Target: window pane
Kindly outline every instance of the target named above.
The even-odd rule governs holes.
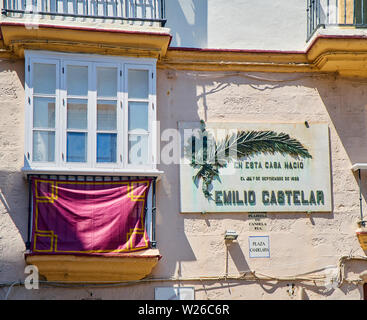
[[[117,95],[117,68],[99,67],[97,69],[97,93],[98,97],[116,97]]]
[[[68,132],[67,135],[67,161],[70,162],[86,162],[87,158],[87,133],[73,132]]]
[[[68,99],[67,108],[67,128],[70,129],[87,129],[88,124],[87,123],[87,100],[72,99]]]
[[[97,106],[97,130],[116,130],[117,125],[116,124],[117,119],[116,108],[116,101],[98,101]]]
[[[117,119],[116,108],[116,101],[98,101],[97,108],[97,130],[116,130],[116,123]]]
[[[149,74],[148,70],[136,70],[130,69],[128,72],[128,98],[148,99],[149,93]]]
[[[33,131],[33,161],[38,161],[53,162],[55,158],[55,132],[49,131]]]
[[[34,101],[33,112],[33,127],[36,128],[55,128],[55,99],[53,98],[39,98],[35,97],[33,103]]]
[[[139,129],[143,129],[148,131],[148,103],[140,102],[129,102],[128,118],[129,124],[128,126],[129,130]]]
[[[56,88],[56,65],[52,64],[34,63],[33,68],[33,84],[34,94],[55,94]]]
[[[117,134],[99,133],[97,135],[97,162],[116,162],[116,148]]]
[[[72,95],[87,96],[88,92],[88,67],[86,66],[74,66],[71,65],[67,66],[67,93],[68,95]]]
[[[129,163],[132,164],[147,164],[148,160],[148,135],[129,135]]]

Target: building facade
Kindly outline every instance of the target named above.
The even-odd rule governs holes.
[[[0,65],[0,294],[5,299],[188,299],[214,300],[223,299],[364,299],[367,264],[364,223],[367,159],[366,138],[366,52],[367,2],[363,0],[262,1],[176,0],[124,0],[118,1],[64,0],[6,1],[2,3]]]

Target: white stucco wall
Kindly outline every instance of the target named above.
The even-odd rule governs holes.
[[[356,223],[359,217],[359,196],[357,179],[350,169],[352,163],[365,161],[367,154],[365,143],[367,136],[367,110],[364,98],[367,94],[367,86],[364,82],[325,76],[318,76],[286,74],[257,74],[262,80],[252,80],[246,72],[236,76],[194,72],[157,70],[158,114],[161,131],[170,128],[177,128],[178,121],[256,121],[303,122],[307,120],[310,124],[321,121],[328,123],[330,130],[330,138],[333,205],[333,212],[308,215],[301,213],[268,214],[269,229],[265,234],[271,238],[271,259],[255,259],[249,257],[248,236],[255,235],[249,229],[247,213],[230,214],[181,214],[179,210],[179,165],[160,165],[159,169],[165,172],[157,187],[157,235],[158,247],[162,256],[151,276],[166,279],[173,277],[190,278],[200,276],[225,276],[226,250],[222,233],[227,229],[236,230],[239,234],[238,241],[228,248],[228,273],[233,276],[249,270],[277,277],[291,276],[337,265],[340,256],[352,254],[365,256],[355,236]],[[27,234],[27,187],[20,170],[23,164],[24,140],[24,62],[1,61],[0,67],[0,283],[11,283],[25,277],[23,256]],[[305,299],[363,299],[362,286],[344,282],[340,288],[328,291],[323,286],[297,281],[258,281],[212,280],[214,281],[182,281],[179,285],[196,286],[196,299],[297,299],[299,295],[289,296],[287,284],[294,283],[298,291],[303,287]],[[58,288],[42,285],[39,290],[27,290],[22,286],[13,286],[8,299],[154,299],[154,287],[178,285],[175,281],[157,282],[99,289],[90,287],[82,287],[78,289]],[[366,270],[367,262],[347,262],[346,272],[349,279],[357,279],[360,272]],[[363,174],[363,206],[366,207],[367,175]],[[4,298],[10,286],[0,287],[0,298]]]
[[[307,17],[306,10],[306,2],[302,0],[295,0],[290,2],[278,0],[249,1],[237,0],[230,1],[212,0],[168,0],[166,4],[167,27],[171,29],[173,37],[171,45],[181,47],[233,49],[291,50],[303,50],[306,44]]]

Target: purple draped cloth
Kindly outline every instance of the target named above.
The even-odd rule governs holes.
[[[149,240],[145,227],[145,209],[147,205],[147,197],[151,181],[150,179],[118,181],[69,181],[32,178],[31,182],[33,207],[31,254],[64,254],[115,255],[149,248]]]

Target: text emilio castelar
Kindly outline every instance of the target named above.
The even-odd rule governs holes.
[[[302,190],[261,190],[263,191],[245,190],[241,191],[237,190],[222,190],[220,191],[214,191],[214,196],[216,205],[221,206],[235,205],[236,206],[255,206],[259,200],[266,206],[319,206],[325,204],[325,198],[323,190],[312,190],[308,191]],[[281,169],[290,170],[295,169],[304,170],[304,164],[302,161],[288,162],[284,162],[283,165],[279,162],[243,161],[245,162],[236,162],[233,168],[240,169]],[[246,177],[240,176],[240,181],[261,181],[265,182],[278,181],[299,181],[299,177],[286,177],[282,176],[272,177]]]
[[[255,206],[259,197],[264,205],[298,205],[311,206],[324,205],[325,200],[324,197],[324,192],[321,190],[313,190],[309,191],[299,190],[265,190],[261,191],[259,196],[254,190],[245,190],[243,191],[233,190],[225,191],[215,191],[214,196],[216,205],[236,205],[238,206],[245,205]]]

